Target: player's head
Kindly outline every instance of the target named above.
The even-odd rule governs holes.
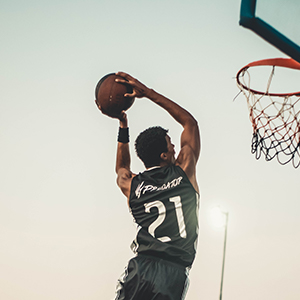
[[[175,159],[174,158],[174,145],[172,145],[169,137],[167,134],[169,131],[159,126],[151,127],[147,129],[140,133],[135,142],[135,148],[137,155],[143,162],[146,168],[148,168],[161,165],[162,162],[169,163],[173,163]]]

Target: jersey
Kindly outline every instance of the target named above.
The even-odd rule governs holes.
[[[138,227],[136,239],[133,242],[131,247],[134,252],[147,255],[156,256],[177,263],[186,267],[191,267],[195,257],[197,244],[199,223],[198,221],[199,203],[199,196],[192,185],[184,171],[178,166],[173,164],[168,166],[151,168],[137,175],[132,179],[129,202],[130,209],[133,217]]]

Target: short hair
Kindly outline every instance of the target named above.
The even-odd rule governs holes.
[[[146,168],[148,168],[159,165],[161,160],[160,156],[162,152],[163,153],[168,151],[166,137],[168,130],[165,129],[159,126],[154,126],[156,127],[151,127],[147,129],[140,133],[135,142],[135,148],[137,155],[143,162]]]

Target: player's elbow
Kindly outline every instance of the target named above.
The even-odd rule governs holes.
[[[119,188],[120,186],[121,190],[124,184],[125,178],[124,174],[123,174],[119,172],[118,174],[117,172],[117,177],[116,182]]]
[[[123,184],[125,182],[129,180],[131,180],[132,176],[132,172],[129,170],[125,168],[119,168],[117,172],[117,183],[119,186]]]
[[[115,168],[116,175],[117,174],[121,173],[123,169],[126,170],[130,169],[129,168],[127,165],[121,162],[117,162]]]
[[[198,127],[198,123],[196,119],[191,115],[189,115],[191,116],[187,119],[184,127],[188,127],[190,129],[197,129]]]

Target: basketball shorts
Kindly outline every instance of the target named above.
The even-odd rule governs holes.
[[[130,260],[124,272],[118,282],[116,290],[116,296],[115,300],[182,300],[185,298],[189,283],[188,273],[188,269],[183,266],[155,257],[142,255],[138,255]]]

